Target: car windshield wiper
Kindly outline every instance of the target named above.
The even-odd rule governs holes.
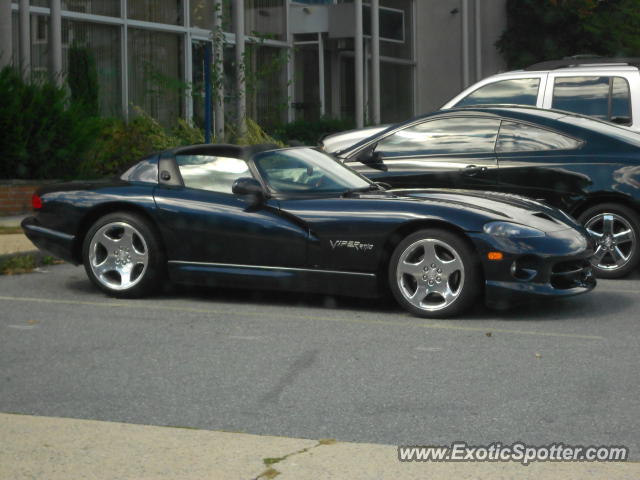
[[[363,193],[373,191],[380,191],[385,189],[379,185],[373,183],[363,187],[355,188],[347,190],[341,195],[344,197],[346,197],[356,193]]]

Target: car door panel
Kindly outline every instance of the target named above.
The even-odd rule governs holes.
[[[189,188],[158,186],[154,193],[163,236],[167,241],[169,260],[247,265],[290,267],[302,267],[306,265],[306,243],[308,236],[307,229],[281,214],[277,201],[271,200],[260,208],[248,209],[247,201],[235,195]]]

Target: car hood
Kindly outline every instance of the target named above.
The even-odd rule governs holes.
[[[535,200],[522,196],[504,193],[468,190],[440,189],[395,189],[387,192],[392,194],[397,198],[410,198],[429,203],[433,203],[454,205],[462,208],[485,212],[499,222],[499,220],[527,225],[546,232],[560,231],[570,228],[583,229],[573,218],[556,208]]]
[[[360,129],[346,131],[328,135],[322,138],[318,145],[326,152],[333,154],[348,148],[369,137],[377,134],[388,128],[391,125],[387,124],[388,125],[380,125],[372,126]]]

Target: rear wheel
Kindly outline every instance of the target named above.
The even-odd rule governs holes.
[[[638,264],[640,257],[638,250],[638,245],[640,237],[640,221],[637,214],[628,207],[617,204],[601,204],[586,210],[578,219],[585,227],[596,243],[596,250],[591,262],[597,277],[604,278],[620,278],[631,272]]]
[[[148,221],[138,215],[125,212],[108,214],[95,222],[86,235],[83,246],[83,262],[88,276],[99,288],[111,295],[119,297],[136,297],[151,293],[161,282],[164,270],[164,257],[154,230]]]
[[[470,246],[457,235],[445,230],[435,229],[426,229],[411,234],[397,246],[391,258],[389,270],[389,279],[391,290],[399,304],[414,315],[437,318],[453,316],[461,313],[471,307],[477,298],[481,290],[479,265]]]

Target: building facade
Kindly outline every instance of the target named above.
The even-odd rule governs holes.
[[[103,115],[128,116],[141,108],[168,126],[181,116],[202,125],[205,115],[204,89],[207,57],[214,65],[212,76],[214,98],[224,98],[214,120],[219,127],[224,114],[228,123],[242,108],[252,118],[265,125],[301,119],[312,120],[324,116],[353,118],[360,123],[393,123],[437,108],[467,85],[504,68],[494,44],[506,25],[505,0],[151,0],[11,0],[11,21],[3,23],[2,51],[11,51],[11,63],[30,74],[63,78],[69,69],[70,52],[76,45],[89,49],[97,76],[100,111]],[[242,91],[244,104],[237,103]]]

